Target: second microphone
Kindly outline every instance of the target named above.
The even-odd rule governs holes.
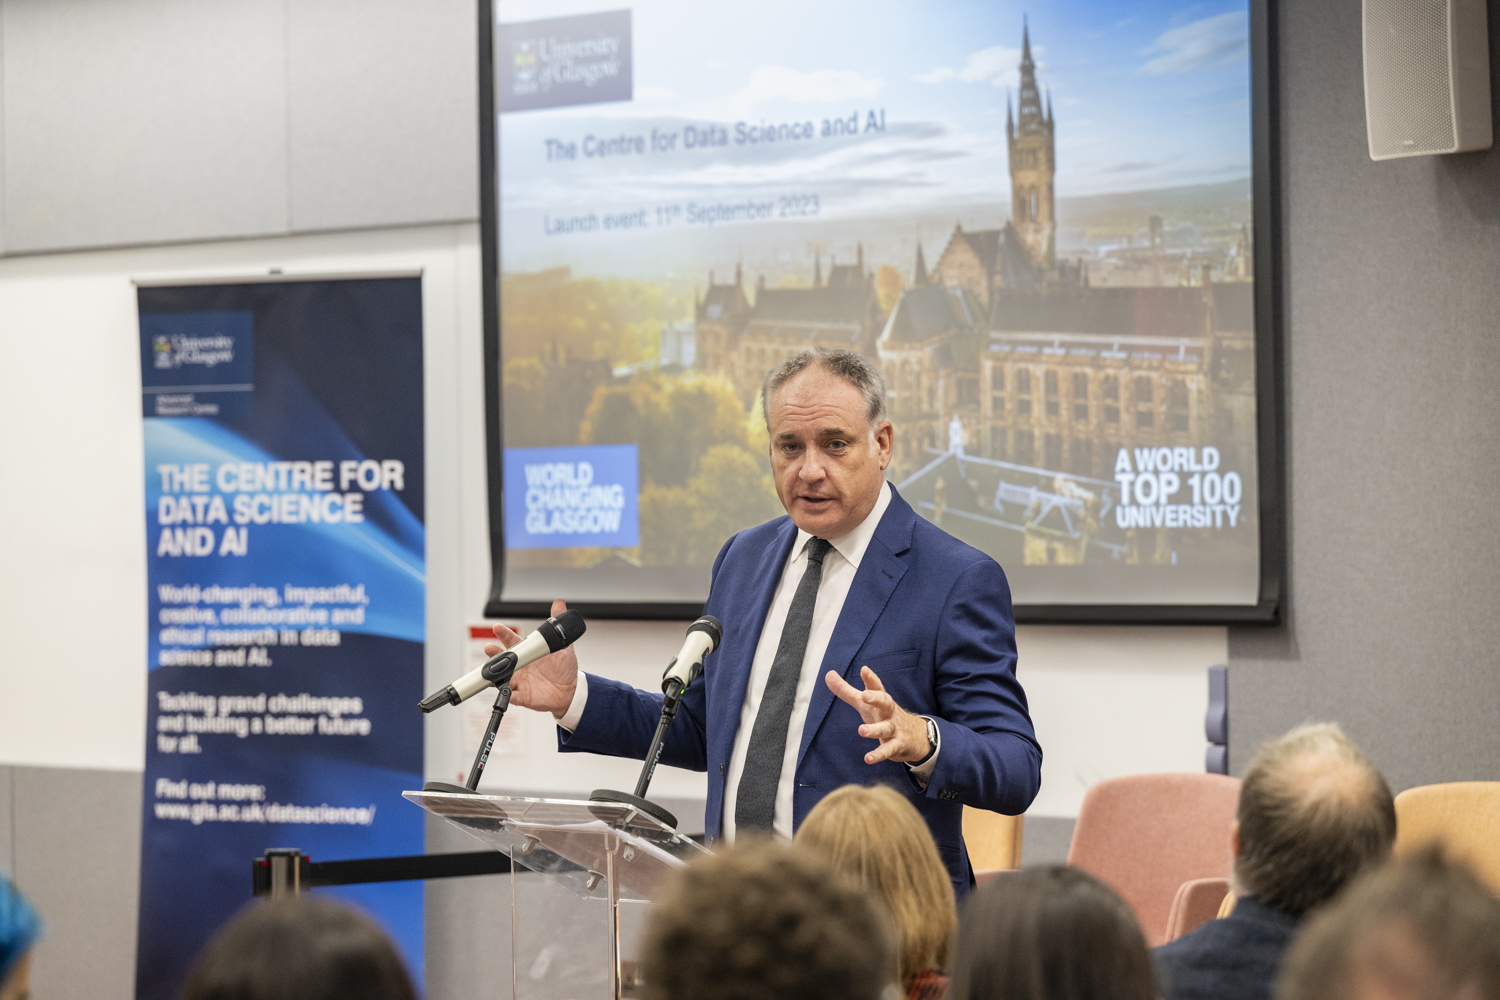
[[[544,656],[569,646],[585,633],[586,625],[582,615],[574,609],[543,622],[535,631],[474,670],[422,700],[418,705],[425,714],[447,705],[457,705],[487,688],[508,682],[513,672]]]

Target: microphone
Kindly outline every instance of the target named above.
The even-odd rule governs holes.
[[[446,705],[457,705],[488,687],[506,684],[514,672],[544,656],[569,646],[585,633],[586,624],[579,611],[569,610],[556,617],[547,619],[533,632],[514,645],[444,688],[424,698],[418,705],[423,713],[429,713]]]
[[[683,692],[701,672],[704,658],[719,647],[723,633],[721,621],[712,616],[704,615],[689,625],[686,638],[678,654],[668,665],[664,674],[662,688],[665,696],[657,727],[633,793],[598,788],[590,795],[590,801],[626,805],[657,820],[670,830],[676,830],[677,820],[671,812],[644,797],[660,759],[668,732],[679,710]],[[598,818],[613,824],[617,812],[595,812]]]
[[[662,689],[670,698],[674,693],[671,689],[675,685],[677,695],[684,691],[702,671],[702,663],[706,655],[716,650],[722,638],[722,624],[716,617],[706,615],[699,618],[688,627],[686,639],[678,654],[668,665],[663,677]]]

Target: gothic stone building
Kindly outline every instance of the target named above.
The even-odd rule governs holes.
[[[695,324],[701,369],[726,376],[746,409],[755,407],[762,381],[769,370],[794,353],[819,348],[845,348],[873,357],[882,318],[871,275],[866,270],[861,246],[854,264],[832,264],[825,282],[820,260],[815,263],[814,286],[805,288],[767,288],[763,279],[757,282],[753,305],[745,296],[738,267],[733,285],[710,284],[709,292],[697,306]]]
[[[1250,441],[1254,417],[1253,284],[1233,283],[1177,288],[1045,288],[1001,291],[988,314],[969,290],[930,286],[903,294],[878,341],[880,364],[889,389],[892,416],[899,429],[893,475],[900,481],[949,446],[951,425],[956,417],[967,453],[1047,472],[1110,481],[1119,447],[1192,446],[1215,440],[1232,462],[1251,458],[1234,453]]]
[[[919,262],[915,280],[918,285],[929,282],[968,290],[988,308],[997,290],[1023,288],[1069,276],[1070,268],[1058,270],[1055,254],[1056,229],[1055,196],[1055,125],[1049,101],[1044,113],[1029,46],[1029,31],[1023,30],[1023,42],[1018,121],[1007,102],[1007,143],[1012,202],[1009,220],[999,229],[968,231],[957,225],[928,278],[925,267]]]

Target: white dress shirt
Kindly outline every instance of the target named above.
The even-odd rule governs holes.
[[[822,682],[822,661],[857,570],[880,521],[890,504],[891,488],[887,482],[870,514],[856,527],[841,537],[829,540],[832,549],[825,555],[819,590],[788,727],[784,757],[774,805],[773,832],[790,839],[793,833],[793,800],[797,757],[813,691]],[[800,528],[776,589],[755,652],[738,727],[726,773],[723,808],[723,838],[729,843],[734,841],[736,798],[751,735],[793,598],[807,566],[806,546],[812,536]],[[580,722],[587,697],[587,676],[580,671],[577,689],[567,712],[559,720],[559,725],[571,732]],[[911,768],[913,776],[924,783],[936,765],[936,752],[920,768]],[[851,681],[860,690],[864,685],[856,678]]]

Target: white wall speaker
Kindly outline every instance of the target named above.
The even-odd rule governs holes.
[[[1363,0],[1363,63],[1369,153],[1373,160],[1485,149],[1493,144],[1486,0]]]

